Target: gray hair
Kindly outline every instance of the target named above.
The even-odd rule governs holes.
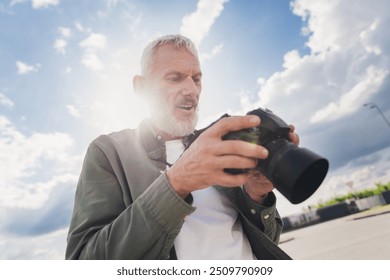
[[[155,54],[159,47],[166,45],[171,45],[177,48],[184,48],[196,57],[198,57],[197,49],[194,43],[188,38],[182,35],[177,34],[175,35],[165,35],[158,38],[152,41],[146,45],[143,51],[141,58],[141,74],[146,75],[149,73],[151,64]]]

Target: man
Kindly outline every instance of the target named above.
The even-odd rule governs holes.
[[[269,152],[263,147],[242,141],[223,141],[222,136],[229,132],[259,125],[260,119],[256,116],[227,117],[220,120],[207,129],[188,147],[188,139],[193,133],[198,117],[198,103],[202,88],[202,74],[195,45],[187,38],[179,35],[168,35],[155,40],[146,47],[141,58],[141,75],[134,77],[133,83],[135,92],[145,97],[151,106],[151,118],[143,121],[137,129],[129,129],[99,137],[92,142],[87,152],[77,188],[73,215],[69,231],[66,259],[282,259],[289,258],[277,245],[283,224],[275,208],[276,200],[271,183],[260,174],[253,172],[235,175],[224,172],[225,168],[251,169],[256,166],[257,161],[267,158]],[[292,126],[290,135],[293,142],[298,143],[298,138]]]

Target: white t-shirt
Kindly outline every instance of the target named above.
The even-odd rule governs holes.
[[[248,241],[243,231],[241,223],[238,214],[226,196],[219,192],[216,188],[212,186],[201,190],[193,191],[192,194],[194,200],[192,205],[197,208],[193,213],[186,218],[181,230],[174,242],[176,253],[178,259],[224,259],[228,260],[241,259],[255,259]],[[172,164],[179,158],[183,151],[184,147],[181,140],[166,141],[167,161]]]

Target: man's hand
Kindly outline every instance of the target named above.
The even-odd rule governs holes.
[[[296,145],[299,145],[299,138],[298,134],[295,133],[295,126],[293,125],[289,125],[290,129],[289,137],[291,142],[292,142]]]
[[[244,189],[250,197],[253,200],[260,204],[264,202],[269,192],[271,192],[274,188],[273,184],[260,172],[256,170],[250,170],[248,179],[244,185]],[[289,138],[294,144],[299,145],[299,136],[294,132],[296,128],[292,125],[290,125],[290,129]]]
[[[255,127],[260,124],[260,119],[256,116],[252,116],[230,117],[221,119],[201,134],[166,173],[169,181],[177,193],[184,198],[192,191],[205,188],[214,185],[219,185],[229,187],[239,186],[247,182],[250,175],[248,173],[233,175],[224,171],[225,168],[248,169],[254,168],[257,164],[257,159],[265,159],[268,155],[268,151],[263,147],[255,144],[242,141],[232,140],[222,140],[222,137],[230,131],[237,131],[246,128]]]

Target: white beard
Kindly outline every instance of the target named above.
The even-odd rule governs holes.
[[[152,118],[156,126],[163,131],[170,135],[174,137],[183,137],[192,133],[194,130],[196,126],[198,119],[198,109],[196,109],[196,113],[193,118],[184,120],[180,120],[176,118],[173,114],[167,114],[164,116],[161,114],[157,117]]]
[[[171,104],[167,104],[166,102],[160,102],[158,106],[154,106],[152,113],[152,120],[155,125],[160,129],[170,135],[174,137],[183,137],[192,133],[195,129],[199,116],[199,110],[197,105],[194,116],[192,118],[188,118],[184,120],[177,119],[174,114],[175,107]]]

